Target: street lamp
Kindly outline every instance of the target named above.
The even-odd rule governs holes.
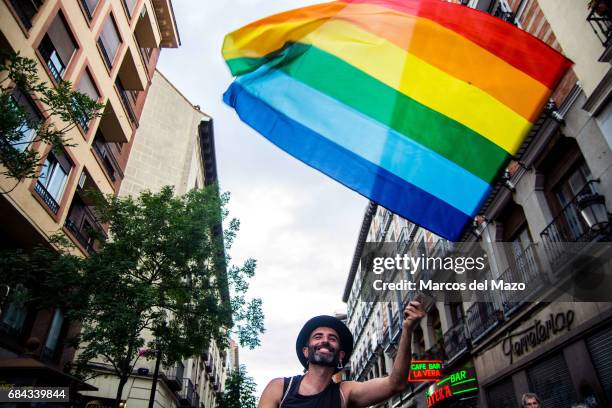
[[[580,196],[577,201],[577,204],[580,211],[581,215],[591,230],[596,231],[602,231],[608,226],[609,222],[608,213],[605,204],[605,197],[596,193],[591,193]]]

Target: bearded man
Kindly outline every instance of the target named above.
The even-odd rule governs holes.
[[[296,343],[296,353],[301,363],[307,370],[305,374],[289,378],[278,378],[271,381],[264,390],[259,402],[259,408],[333,408],[366,407],[382,402],[406,389],[410,364],[412,331],[425,314],[419,302],[412,301],[405,308],[401,335],[395,360],[390,374],[386,377],[372,379],[364,382],[346,381],[338,383],[333,382],[332,378],[342,367],[344,362],[348,361],[353,350],[353,337],[346,325],[333,316],[318,316],[309,320],[299,333]]]

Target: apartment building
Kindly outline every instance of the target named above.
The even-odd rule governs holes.
[[[91,231],[106,233],[93,214],[91,204],[83,192],[91,188],[106,194],[118,194],[125,168],[161,49],[179,47],[180,40],[170,0],[85,0],[77,1],[55,0],[2,0],[0,4],[0,48],[13,51],[36,62],[39,77],[52,86],[63,80],[70,81],[74,87],[104,105],[103,114],[87,123],[83,121],[66,135],[71,145],[58,152],[39,142],[33,142],[29,148],[37,151],[42,159],[35,179],[27,179],[15,186],[14,179],[0,178],[0,245],[4,248],[29,248],[38,244],[48,244],[49,237],[58,232],[64,233],[75,245],[74,253],[85,257],[99,246]],[[63,341],[79,331],[78,323],[67,321],[63,310],[38,310],[35,304],[20,308],[8,298],[0,306],[0,357],[3,367],[11,367],[11,372],[23,374],[39,385],[42,378],[57,384],[77,384],[81,387],[88,388],[63,372],[64,366],[74,358],[74,350]],[[14,102],[25,107],[34,120],[53,121],[61,128],[60,119],[49,117],[35,95],[27,95],[16,88],[13,95]],[[33,358],[16,361],[15,357],[25,353]]]
[[[469,0],[461,3],[492,14],[533,34],[574,61],[575,65],[563,79],[521,148],[495,186],[494,191],[461,241],[478,244],[489,257],[488,277],[511,282],[524,282],[542,298],[553,284],[563,280],[569,264],[575,264],[580,255],[575,245],[611,242],[612,175],[610,113],[610,57],[612,9],[609,1],[579,1],[563,2],[543,0]],[[413,358],[438,359],[443,361],[445,383],[413,383],[408,391],[381,406],[394,407],[518,407],[524,392],[536,392],[546,407],[567,407],[578,401],[600,407],[612,405],[612,364],[609,356],[612,349],[612,302],[528,302],[502,295],[479,302],[436,303],[413,334]],[[356,351],[350,361],[350,378],[361,380],[388,373],[400,331],[398,312],[412,294],[403,292],[395,302],[362,302],[360,297],[363,281],[360,260],[365,242],[389,242],[397,246],[396,252],[437,256],[452,253],[455,244],[451,244],[375,205],[370,205],[366,211],[343,298],[348,304],[349,325],[356,338]],[[552,318],[564,328],[541,336],[536,332]],[[453,379],[464,378],[470,385],[456,384]]]
[[[165,185],[173,186],[176,195],[182,195],[193,189],[200,188],[217,182],[217,176],[213,126],[213,119],[201,111],[199,106],[193,104],[159,71],[155,70],[140,120],[140,125],[135,136],[119,193],[120,196],[136,196],[145,190],[157,192]],[[155,403],[158,407],[214,408],[219,394],[223,392],[226,378],[232,369],[231,355],[237,355],[237,349],[222,347],[213,340],[209,347],[197,355],[188,358],[171,367],[161,367],[156,388]],[[132,377],[125,386],[123,398],[129,407],[148,407],[155,364],[155,359],[141,359],[134,368]],[[87,400],[109,405],[113,403],[119,379],[109,372],[88,382],[99,390],[85,393]],[[95,368],[102,372],[109,371],[109,367],[96,363]],[[229,301],[229,293],[220,294],[224,301]]]

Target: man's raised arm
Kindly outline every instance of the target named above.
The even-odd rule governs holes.
[[[343,388],[346,389],[351,406],[362,407],[366,407],[386,400],[394,395],[404,391],[407,385],[407,381],[409,370],[411,351],[412,332],[420,320],[425,314],[422,309],[420,303],[413,301],[404,308],[404,317],[402,334],[399,342],[398,349],[390,375],[388,377],[378,378],[363,382],[347,382]]]

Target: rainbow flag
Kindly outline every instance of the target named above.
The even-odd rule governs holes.
[[[518,148],[560,79],[571,65],[570,61],[544,43],[508,23],[477,10],[439,0],[342,0],[297,9],[258,20],[227,35],[223,45],[223,55],[235,79],[224,95],[224,101],[236,110],[241,119],[283,150],[397,214],[447,239],[457,240],[491,190],[491,184]]]

